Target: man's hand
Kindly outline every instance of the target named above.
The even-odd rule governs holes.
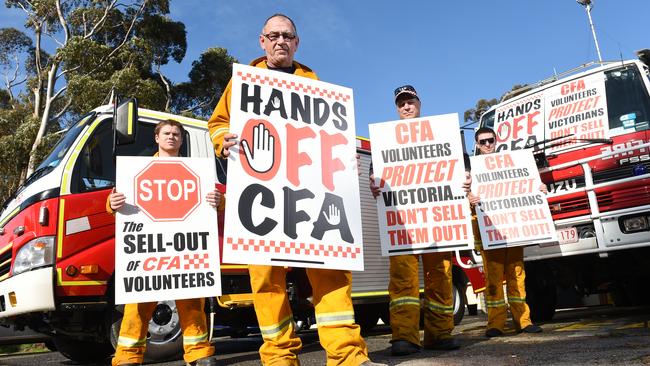
[[[468,196],[469,201],[472,206],[480,205],[481,200],[480,196],[476,195],[471,192],[469,192],[467,198]]]
[[[547,184],[542,183],[539,188],[540,191],[545,194],[548,194],[548,189],[546,185]]]
[[[361,175],[361,163],[360,156],[357,152],[356,157],[356,168],[358,172],[358,175]]]
[[[375,199],[380,195],[381,189],[380,187],[375,184],[375,181],[374,174],[373,174],[369,176],[370,184],[370,190],[372,194]]]
[[[217,208],[221,200],[221,192],[216,189],[214,191],[208,192],[206,196],[206,200],[213,208]]]
[[[224,136],[224,141],[222,147],[222,155],[227,158],[230,154],[229,148],[237,144],[236,140],[237,136],[238,135],[231,133],[226,133]]]
[[[242,140],[241,143],[249,165],[254,170],[259,173],[264,173],[270,170],[274,164],[274,137],[264,125],[261,123],[253,128],[253,145],[252,152],[247,140]]]
[[[472,181],[472,177],[470,172],[469,171],[465,171],[465,180],[462,186],[465,193],[470,193],[470,190]]]
[[[329,213],[324,211],[323,212],[324,215],[328,223],[334,226],[338,225],[340,222],[340,212],[338,208],[333,204],[332,203],[329,207]]]
[[[126,199],[125,195],[123,193],[117,192],[116,191],[114,187],[109,196],[109,200],[110,206],[113,211],[116,211],[120,209],[120,208],[124,206]]]

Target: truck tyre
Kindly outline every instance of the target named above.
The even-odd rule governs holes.
[[[159,302],[149,323],[145,356],[145,362],[154,362],[172,359],[177,359],[183,355],[183,340],[178,313],[176,308],[175,301],[171,300]],[[123,313],[124,305],[116,305],[111,328],[110,337],[111,343],[116,349]]]
[[[84,341],[77,338],[73,338],[63,335],[52,336],[52,341],[57,351],[61,353],[65,357],[73,361],[84,364],[85,363],[98,362],[103,361],[112,355],[114,350],[110,343],[103,343],[87,341]]]
[[[452,292],[453,298],[454,323],[456,325],[460,324],[464,316],[465,308],[467,303],[465,294],[466,286],[463,285],[454,280]]]
[[[373,329],[377,324],[379,320],[380,315],[375,305],[371,304],[364,305],[359,305],[354,307],[355,319],[355,323],[359,325],[362,333],[366,333]]]
[[[557,291],[555,279],[553,272],[547,265],[535,263],[530,263],[526,268],[526,301],[530,308],[531,320],[534,322],[544,322],[552,320],[555,312],[557,297]]]

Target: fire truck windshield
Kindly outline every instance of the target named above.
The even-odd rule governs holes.
[[[82,130],[86,126],[88,121],[92,119],[94,114],[85,117],[66,132],[55,146],[49,155],[27,179],[19,191],[23,189],[39,178],[45,175],[57,167]]]
[[[77,123],[65,133],[55,146],[51,152],[43,162],[39,166],[37,170],[45,167],[49,167],[54,168],[59,165],[60,162],[85,126],[90,116],[88,116]]]

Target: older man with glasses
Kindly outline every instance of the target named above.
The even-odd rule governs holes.
[[[327,354],[327,365],[358,366],[382,365],[369,361],[366,343],[360,335],[360,327],[354,322],[354,312],[351,297],[351,283],[352,279],[350,271],[309,268],[305,270],[313,289],[313,299],[320,341]],[[286,289],[286,268],[266,265],[250,265],[249,270],[255,310],[264,342],[260,349],[261,362],[265,365],[279,366],[290,365],[300,365],[297,354],[301,348],[301,341],[295,332],[295,327]],[[249,65],[288,73],[317,80],[316,73],[306,66],[294,61],[294,56],[299,44],[299,39],[294,22],[287,15],[275,14],[266,20],[259,38],[260,47],[264,50],[265,56],[255,60]],[[231,94],[231,81],[225,90],[208,123],[210,135],[215,147],[215,152],[222,157],[230,156],[229,149],[237,143],[237,136],[229,132]]]
[[[485,334],[488,338],[503,336],[507,314],[507,306],[504,298],[503,285],[504,276],[506,282],[508,302],[517,331],[528,333],[537,333],[542,332],[542,328],[533,324],[530,318],[530,309],[526,303],[525,284],[525,273],[523,259],[523,246],[485,250],[481,249],[483,260],[484,272],[486,279],[486,300],[488,316],[488,322]],[[479,153],[483,155],[495,153],[496,135],[492,128],[482,127],[475,132],[475,140]],[[481,198],[470,191],[468,197],[473,209],[480,204]],[[480,234],[477,221],[473,221],[474,239],[480,241]],[[545,193],[547,192],[546,186],[542,184],[540,190]]]

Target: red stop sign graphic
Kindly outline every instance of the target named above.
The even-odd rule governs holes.
[[[183,221],[200,203],[200,179],[186,165],[178,161],[153,161],[142,170],[135,178],[136,205],[148,216],[154,221]]]

